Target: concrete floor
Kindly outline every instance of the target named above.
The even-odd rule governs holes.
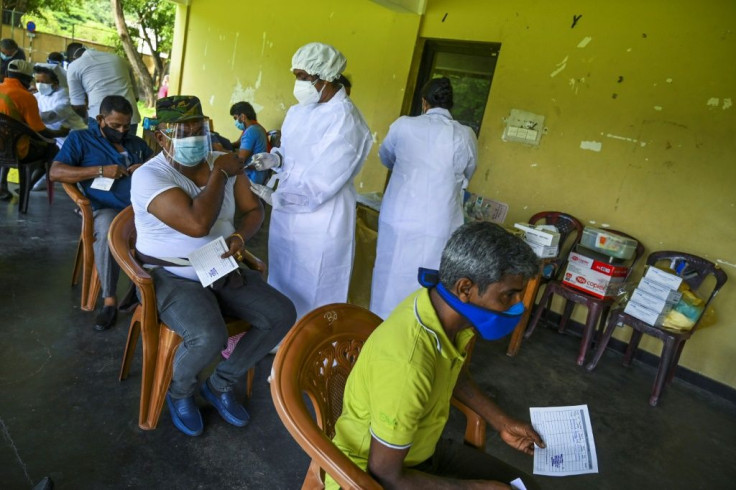
[[[165,410],[156,431],[142,431],[136,426],[140,383],[140,346],[129,379],[119,383],[117,377],[130,316],[122,315],[114,329],[99,334],[92,329],[94,314],[79,310],[79,287],[69,287],[80,222],[68,197],[57,187],[56,200],[50,208],[43,193],[33,193],[27,216],[17,214],[17,204],[0,203],[0,273],[5,291],[0,300],[1,336],[0,351],[0,489],[28,489],[45,476],[50,476],[58,489],[106,489],[129,488],[164,489],[299,488],[309,460],[289,436],[274,411],[266,378],[272,361],[270,357],[258,365],[253,396],[247,403],[252,423],[240,430],[223,422],[213,408],[200,401],[206,426],[202,437],[188,438],[174,428]],[[477,343],[471,368],[479,383],[512,415],[529,420],[529,407],[588,404],[598,454],[599,474],[559,478],[537,477],[545,489],[731,489],[736,481],[736,405],[677,379],[665,391],[658,408],[650,408],[647,403],[655,369],[637,362],[627,369],[621,366],[621,354],[608,352],[595,372],[590,374],[575,365],[578,338],[541,328],[514,359],[505,356],[506,341]],[[533,459],[506,447],[494,433],[488,437],[487,450],[531,473]],[[447,431],[460,436],[461,421],[453,414]],[[262,232],[254,248],[262,257],[266,235]]]

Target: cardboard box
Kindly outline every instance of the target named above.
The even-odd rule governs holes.
[[[514,227],[525,232],[525,242],[530,243],[547,246],[556,246],[559,244],[560,234],[557,232],[548,230],[540,229],[532,225],[525,223],[515,223]]]
[[[570,253],[566,271],[563,279],[563,283],[574,288],[579,289],[601,299],[612,298],[616,295],[618,289],[628,276],[629,268],[625,266],[606,263],[587,256],[578,249]]]
[[[653,266],[649,266],[646,271],[644,277],[652,280],[673,290],[677,290],[682,282],[682,278],[674,274],[669,273]]]
[[[557,257],[558,253],[558,246],[548,246],[536,244],[525,240],[525,241],[539,258],[550,258]]]
[[[673,307],[673,304],[641,290],[640,288],[636,288],[633,292],[630,301],[634,302],[658,313],[665,314]]]
[[[653,326],[657,325],[661,325],[666,315],[658,312],[638,303],[630,300],[623,311],[633,317],[643,321],[648,324]]]
[[[676,290],[672,290],[667,286],[659,283],[649,278],[643,277],[638,284],[637,289],[656,297],[669,303],[674,304],[680,301],[682,294]]]

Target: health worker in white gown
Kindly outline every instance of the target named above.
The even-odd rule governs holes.
[[[283,123],[281,146],[268,153],[254,154],[250,167],[257,170],[274,169],[280,178],[276,192],[262,185],[252,184],[253,191],[272,205],[269,234],[269,283],[292,300],[300,317],[317,307],[334,302],[346,302],[352,266],[354,247],[356,195],[353,181],[363,165],[372,144],[369,128],[341,85],[335,81],[346,67],[345,57],[334,47],[321,43],[310,43],[300,48],[293,57],[291,69],[295,76],[294,96],[300,103],[290,108]]]
[[[40,116],[46,127],[52,130],[58,130],[62,128],[77,129],[87,129],[87,124],[71,107],[67,86],[66,76],[62,67],[57,64],[37,63],[34,67],[34,75],[37,91],[34,95],[38,103]],[[57,146],[61,148],[66,137],[56,137]]]
[[[382,163],[392,171],[380,211],[376,258],[373,273],[370,309],[384,319],[408,295],[418,289],[417,272],[419,267],[439,269],[441,253],[452,232],[463,224],[462,193],[476,169],[477,147],[476,136],[472,129],[454,120],[449,111],[453,105],[452,83],[446,78],[438,78],[429,81],[422,89],[422,115],[414,117],[403,116],[393,123],[379,150]]]

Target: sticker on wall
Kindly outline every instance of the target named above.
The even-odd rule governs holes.
[[[594,151],[596,152],[600,152],[602,147],[602,143],[601,142],[593,141],[581,141],[580,148],[586,150]]]
[[[544,116],[516,109],[512,109],[509,116],[505,121],[506,125],[502,135],[502,140],[508,142],[517,142],[535,146],[539,144],[541,136],[544,131]]]

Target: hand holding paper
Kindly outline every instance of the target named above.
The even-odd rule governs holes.
[[[226,275],[238,267],[236,262],[231,255],[223,259],[222,256],[229,250],[223,237],[218,238],[189,254],[188,258],[203,286],[207,287],[218,279]]]

